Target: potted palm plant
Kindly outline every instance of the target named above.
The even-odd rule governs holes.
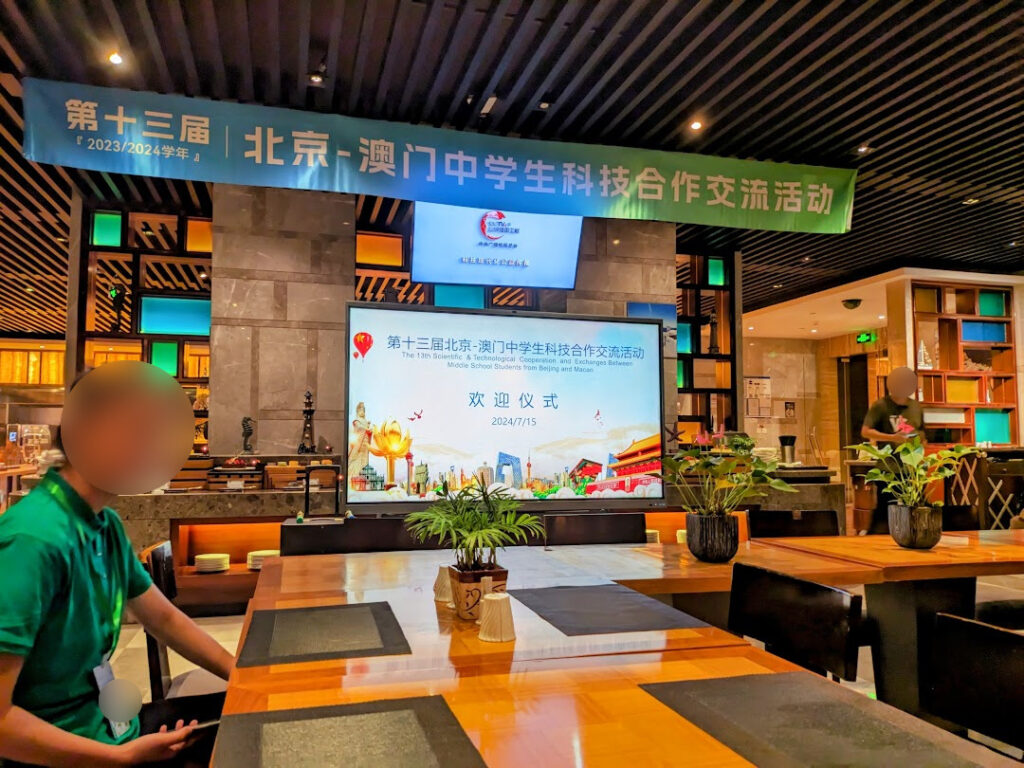
[[[753,454],[750,438],[732,437],[725,442],[730,453],[716,453],[705,449],[710,441],[704,436],[699,436],[696,446],[662,458],[662,478],[679,492],[686,515],[686,539],[688,547],[697,559],[707,562],[726,562],[736,554],[739,542],[738,521],[733,512],[750,499],[767,495],[768,488],[786,492],[796,492],[789,484],[771,474],[777,468],[777,463],[763,460]]]
[[[876,460],[877,464],[864,476],[867,481],[880,483],[884,491],[890,494],[895,502],[888,505],[888,518],[890,533],[897,544],[905,548],[930,549],[937,544],[942,534],[942,504],[929,502],[927,492],[932,483],[954,475],[962,458],[977,451],[973,447],[958,445],[927,454],[919,435],[901,430],[907,436],[902,443],[877,446],[868,442],[853,447]]]
[[[539,516],[519,512],[520,504],[504,487],[487,487],[482,476],[473,483],[451,493],[445,483],[438,499],[426,509],[415,511],[406,516],[406,526],[412,537],[419,541],[435,538],[444,546],[455,550],[455,564],[449,566],[453,600],[460,618],[474,620],[479,618],[480,602],[483,596],[482,578],[490,577],[492,591],[505,591],[509,571],[497,563],[497,550],[511,545],[526,544],[530,535],[544,537],[544,526]]]

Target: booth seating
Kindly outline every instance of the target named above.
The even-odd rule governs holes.
[[[840,532],[838,513],[833,510],[775,510],[751,509],[747,512],[750,538],[761,538],[819,536],[837,536]]]
[[[147,656],[152,702],[158,702],[168,698],[195,697],[219,695],[223,698],[223,693],[226,689],[226,682],[203,669],[197,669],[172,678],[170,672],[167,647],[147,631],[146,636]],[[140,555],[155,585],[170,601],[177,596],[174,566],[170,541],[164,541],[146,549]]]
[[[290,519],[282,522],[280,532],[280,550],[282,556],[418,550],[443,548],[436,539],[418,543],[406,530],[404,516],[385,517],[323,518],[306,519],[302,524]],[[644,513],[629,513],[602,512],[598,513],[550,513],[543,516],[548,545],[591,544],[644,544],[647,540]],[[532,546],[545,545],[543,538],[531,536],[526,543]]]
[[[626,543],[645,544],[647,540],[645,516],[642,512],[599,512],[597,513],[553,513],[544,515],[544,523],[548,545],[609,544]]]
[[[833,677],[853,681],[857,676],[858,650],[862,635],[862,598],[844,590],[811,582],[757,567],[736,563],[733,567],[729,607],[728,629],[735,634],[752,637],[764,643],[766,650],[817,673],[831,673]]]
[[[1021,718],[1024,711],[1024,636],[995,626],[939,612],[936,616],[924,703],[928,710],[937,716],[1024,750],[1024,729]]]

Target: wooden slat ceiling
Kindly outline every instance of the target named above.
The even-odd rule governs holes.
[[[1024,97],[1022,56],[1024,11],[1019,0],[707,0],[700,2],[627,0],[0,0],[0,331],[58,332],[63,325],[68,201],[72,184],[90,199],[210,213],[207,185],[32,166],[21,158],[20,76],[27,75],[331,112],[509,135],[638,146],[749,158],[860,167],[852,233],[842,236],[791,234],[679,225],[679,252],[743,251],[746,309],[753,309],[903,263],[1002,272],[1024,269]],[[359,215],[390,230],[408,220],[408,204],[367,198]],[[708,127],[696,136],[685,127],[698,114]],[[320,69],[325,87],[310,86],[308,73]],[[126,59],[119,68],[105,60],[114,48]],[[492,94],[498,99],[487,116],[480,109]],[[858,157],[861,143],[873,150]]]

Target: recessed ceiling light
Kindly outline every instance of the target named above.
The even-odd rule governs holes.
[[[108,351],[113,351],[113,347],[108,347]]]
[[[318,71],[316,72],[309,73],[308,78],[309,84],[314,85],[322,85],[324,81],[324,74]]]
[[[883,314],[877,316],[879,320],[884,320],[886,316]]]
[[[776,283],[772,285],[772,288],[777,289],[779,289],[783,287],[783,284],[780,283]]]
[[[815,328],[813,328],[809,331],[812,333],[817,333],[817,329]]]
[[[44,345],[39,345],[39,349],[43,349],[45,348]]]
[[[1011,241],[1009,245],[1011,246],[1009,247],[1015,247],[1019,244],[1018,243],[1017,241]]]
[[[615,245],[621,244],[620,243],[620,239],[616,238],[612,240],[612,244]]]
[[[206,279],[208,276],[206,272],[204,271],[199,273],[199,278],[202,279]]]
[[[748,326],[747,330],[749,331],[753,331],[754,330],[754,326]]]
[[[973,205],[979,203],[981,199],[975,198],[967,198],[962,201],[962,205]]]
[[[62,243],[66,243],[68,242],[68,238],[63,236],[58,236],[57,238],[56,236],[56,241]]]
[[[497,101],[497,97],[495,95],[491,95],[484,103],[480,111],[480,115],[484,116],[488,115],[493,108]]]
[[[856,154],[863,156],[868,154],[872,152],[873,148],[866,144],[860,144],[856,149]]]
[[[803,262],[806,263],[811,261],[811,257],[808,256],[804,256],[802,259]]]
[[[545,101],[541,101],[538,106],[540,110],[545,110],[549,109],[550,105],[550,103]]]
[[[24,290],[28,293],[33,293],[35,289],[31,286],[25,286]]]
[[[693,119],[689,124],[689,129],[693,131],[699,131],[703,129],[704,125],[702,121],[698,119]]]
[[[115,65],[119,65],[123,63],[123,59],[121,55],[117,51],[113,51],[113,52],[109,54],[108,59],[109,62]]]

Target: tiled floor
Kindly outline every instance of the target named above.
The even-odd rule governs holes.
[[[123,626],[117,649],[111,661],[116,678],[129,680],[137,685],[143,692],[143,701],[147,702],[151,701],[145,634],[137,623]],[[200,618],[195,621],[226,649],[235,655],[243,621],[243,616]],[[197,668],[196,666],[170,649],[168,654],[172,677],[176,676]]]

